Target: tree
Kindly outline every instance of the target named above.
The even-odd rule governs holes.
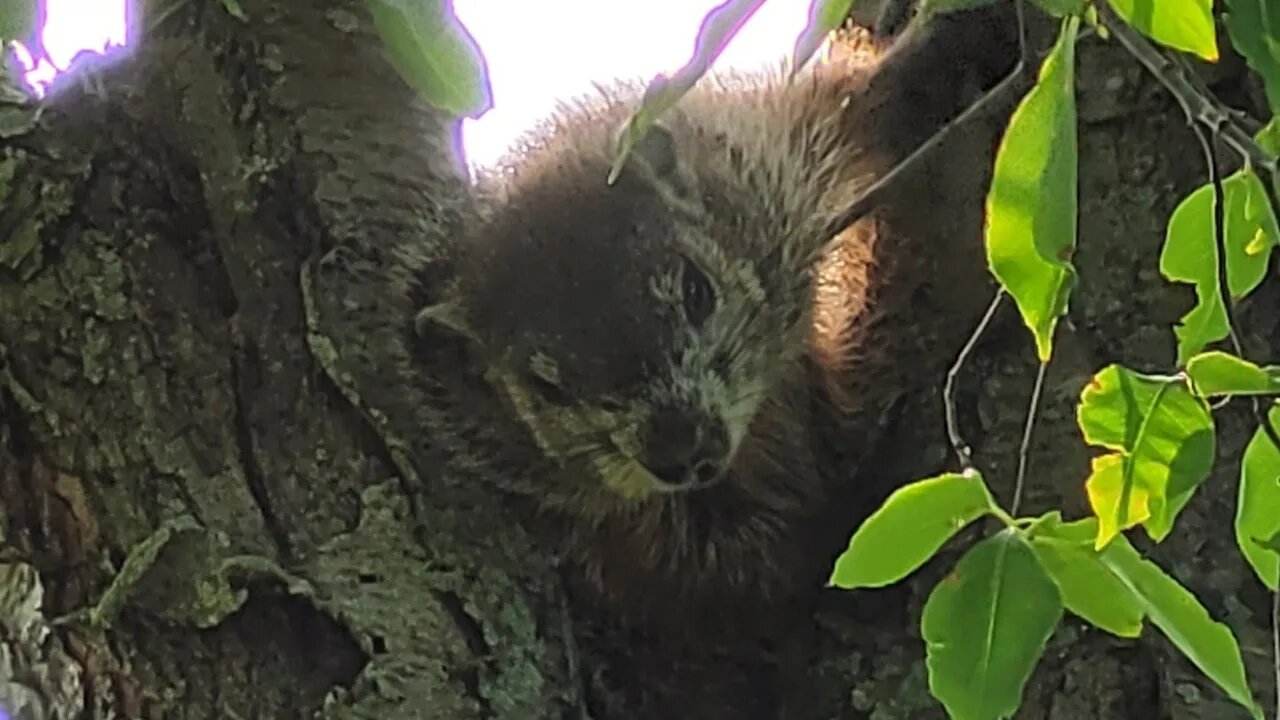
[[[0,520],[0,691],[18,717],[291,717],[572,718],[608,674],[610,687],[643,688],[652,665],[594,637],[553,561],[533,538],[527,509],[497,489],[459,483],[442,473],[430,439],[417,435],[382,334],[405,299],[387,295],[378,276],[405,237],[444,255],[470,208],[450,116],[427,105],[392,69],[361,3],[318,5],[261,1],[148,6],[135,48],[106,59],[85,58],[42,107],[12,101],[0,111]],[[1120,49],[1093,40],[1081,58],[1081,285],[1047,377],[1025,503],[1082,510],[1087,459],[1069,409],[1094,370],[1112,360],[1143,369],[1172,365],[1168,327],[1188,298],[1150,272],[1169,212],[1203,176],[1198,146],[1177,108]],[[944,557],[889,596],[868,620],[833,592],[796,655],[813,680],[794,684],[782,702],[809,717],[942,717],[927,688],[917,626],[924,597],[951,564]],[[1172,656],[1157,634],[1121,643],[1069,622],[1053,639],[1024,696],[1019,718],[1231,717],[1236,707]],[[1221,467],[1184,512],[1179,531],[1155,553],[1241,636],[1253,686],[1267,692],[1267,596],[1253,584],[1227,533],[1233,466]],[[964,424],[998,495],[1008,496],[1036,361],[1011,317],[997,318],[1006,331],[987,341],[959,379]],[[934,396],[912,404],[923,430],[882,444],[880,457],[941,463],[948,452]],[[1209,78],[1217,92],[1251,106],[1252,81],[1237,61]],[[1244,319],[1250,347],[1274,347],[1265,286]],[[1242,413],[1227,414],[1220,442],[1233,460],[1252,429]],[[755,682],[728,663],[706,686],[737,689]]]

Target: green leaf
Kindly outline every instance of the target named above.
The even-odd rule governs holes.
[[[226,12],[234,18],[243,22],[248,22],[249,18],[240,5],[238,0],[220,0],[220,3]]]
[[[1091,472],[1086,481],[1086,490],[1089,503],[1099,523],[1095,546],[1098,550],[1105,547],[1118,533],[1147,521],[1151,516],[1151,490],[1146,486],[1143,476],[1132,473],[1124,455],[1119,452],[1092,458],[1091,463]]]
[[[1244,56],[1249,66],[1262,78],[1272,115],[1280,114],[1280,48],[1275,39],[1280,36],[1280,7],[1271,0],[1228,0],[1225,21],[1233,48]]]
[[[1266,394],[1280,393],[1280,367],[1270,366],[1263,368],[1233,355],[1219,351],[1211,351],[1194,356],[1187,364],[1187,373],[1193,382],[1195,390],[1202,396]]]
[[[1154,624],[1198,667],[1227,693],[1230,698],[1248,709],[1257,720],[1262,720],[1262,712],[1249,691],[1238,644],[1230,630],[1223,624],[1213,621],[1194,595],[1156,565],[1141,557],[1122,535],[1101,554],[1102,561],[1135,595]]]
[[[1280,122],[1274,116],[1258,133],[1255,137],[1256,142],[1268,153],[1273,156],[1280,155]]]
[[[1160,261],[1161,272],[1170,280],[1195,283],[1197,304],[1174,329],[1178,339],[1178,364],[1184,365],[1208,344],[1227,337],[1229,329],[1221,300],[1217,270],[1218,256],[1213,227],[1213,186],[1209,184],[1199,188],[1182,201],[1171,216]],[[1238,300],[1253,291],[1263,279],[1272,249],[1280,235],[1268,204],[1262,183],[1252,171],[1245,169],[1223,180],[1224,201],[1224,243],[1227,253],[1228,284],[1232,298]]]
[[[1118,15],[1135,28],[1155,41],[1172,48],[1192,53],[1208,61],[1216,61],[1219,57],[1212,11],[1212,0],[1109,0],[1109,4]]]
[[[433,106],[456,115],[479,116],[493,106],[486,61],[475,40],[455,16],[449,0],[365,0],[365,4],[384,43],[389,60],[409,85],[416,89]]]
[[[1120,637],[1134,638],[1140,635],[1144,616],[1142,607],[1129,588],[1113,575],[1092,547],[1099,531],[1097,519],[1089,518],[1066,524],[1053,521],[1040,524],[1031,536],[1032,547],[1041,563],[1057,585],[1067,609],[1090,624]]]
[[[1241,465],[1241,475],[1235,523],[1236,540],[1243,554],[1261,581],[1274,592],[1280,589],[1280,556],[1274,542],[1280,530],[1280,452],[1263,429],[1259,427],[1246,448]],[[1272,407],[1268,415],[1272,426],[1280,430],[1280,407]]]
[[[979,473],[967,474],[949,473],[912,483],[895,491],[882,506],[857,529],[844,553],[837,559],[829,584],[847,589],[884,586],[902,579],[931,558],[944,543],[968,524],[992,511],[993,502]]]
[[[658,117],[684,96],[709,69],[739,30],[762,5],[765,0],[726,0],[705,15],[696,39],[694,54],[686,64],[671,77],[659,73],[647,86],[640,105],[619,134],[615,158],[607,181],[612,184],[620,174],[631,151]]]
[[[1077,147],[1074,73],[1077,18],[1064,21],[1057,43],[1041,68],[1038,82],[1014,112],[997,153],[992,184],[987,199],[986,251],[990,270],[1015,300],[1024,321],[1034,335],[1040,360],[1047,361],[1051,354],[1053,332],[1059,317],[1064,314],[1077,275],[1069,260],[1075,248],[1077,221]]]
[[[1120,493],[1098,491],[1100,496],[1116,502],[1093,507],[1107,531],[1099,534],[1098,547],[1104,546],[1118,530],[1130,526],[1134,510],[1128,502],[1145,492],[1148,517],[1142,520],[1149,536],[1160,542],[1170,531],[1177,515],[1195,490],[1209,474],[1215,455],[1214,423],[1206,402],[1192,394],[1179,378],[1146,376],[1114,364],[1099,372],[1084,389],[1076,415],[1086,443],[1118,451],[1107,463],[1095,462],[1094,474],[1088,482],[1091,503],[1096,502],[1094,487],[1118,481],[1114,474],[1119,471]]]
[[[954,720],[983,720],[1010,717],[1018,707],[1025,683],[1063,614],[1063,607],[1058,588],[1041,566],[1030,546],[1014,532],[1006,531],[982,541],[966,553],[952,573],[935,587],[924,607],[921,632],[926,643],[930,690]]]

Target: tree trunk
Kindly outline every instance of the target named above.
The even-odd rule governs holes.
[[[242,1],[247,23],[210,0],[193,0],[154,14],[134,49],[61,80],[45,107],[0,105],[0,682],[0,700],[16,718],[335,717],[538,720],[582,716],[602,675],[623,686],[643,687],[644,674],[626,677],[626,648],[605,652],[583,640],[592,619],[576,611],[553,557],[535,540],[524,510],[496,488],[455,482],[415,427],[386,335],[402,299],[385,295],[390,253],[409,240],[445,258],[470,210],[453,124],[418,100],[388,65],[359,2]],[[1188,307],[1187,293],[1160,280],[1155,262],[1168,213],[1204,173],[1179,111],[1118,49],[1091,42],[1082,51],[1081,280],[1060,358],[1049,373],[1025,508],[1081,511],[1087,455],[1074,428],[1073,404],[1092,371],[1113,360],[1146,370],[1172,367],[1171,323]],[[917,623],[924,597],[959,554],[956,549],[901,588],[863,594],[855,608],[835,592],[818,613],[812,646],[801,650],[811,678],[778,702],[808,718],[942,718],[927,690]],[[1151,628],[1137,642],[1121,643],[1069,622],[1056,634],[1026,693],[1020,718],[1230,718],[1240,714]],[[1156,556],[1239,633],[1254,686],[1268,698],[1267,597],[1239,559],[1230,532],[1235,465],[1251,428],[1238,412],[1223,422],[1222,463]],[[1034,367],[1030,341],[1007,312],[1000,329],[961,377],[964,429],[1002,498],[1007,498]],[[941,462],[947,455],[935,394],[921,402],[929,437],[899,438],[885,449]],[[1250,317],[1254,345],[1272,348],[1274,320]],[[1242,87],[1237,66],[1218,79],[1225,92]],[[743,683],[729,663],[716,687]],[[604,716],[627,718],[624,696]]]

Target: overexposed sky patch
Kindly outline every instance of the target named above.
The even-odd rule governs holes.
[[[454,0],[456,13],[480,43],[488,62],[495,106],[481,118],[464,122],[463,140],[468,160],[475,165],[491,165],[521,133],[552,111],[557,100],[589,94],[594,83],[606,83],[617,78],[650,79],[655,73],[676,70],[690,57],[701,18],[720,0],[545,0],[510,2],[491,0]],[[54,65],[61,70],[80,49],[98,49],[125,42],[125,0],[48,0],[48,18],[43,38]],[[729,46],[716,67],[758,68],[785,58],[806,22],[809,0],[768,0]],[[46,63],[29,76],[34,83],[46,84],[56,71]]]
[[[464,121],[463,135],[468,158],[473,164],[486,165],[494,162],[519,134],[552,111],[556,100],[592,93],[592,83],[622,78],[650,79],[655,73],[677,70],[691,56],[701,20],[720,0],[549,0],[497,3],[492,0],[455,0],[455,12],[481,45],[488,62],[495,107],[479,119]],[[784,59],[807,21],[809,0],[768,0],[741,30],[722,55],[717,67],[757,68]]]
[[[125,0],[39,0],[47,3],[47,18],[42,38],[52,64],[47,61],[40,62],[27,77],[38,86],[46,86],[57,72],[66,68],[78,51],[88,49],[102,52],[108,45],[123,45],[126,40]],[[0,0],[0,2],[29,2],[32,0]]]

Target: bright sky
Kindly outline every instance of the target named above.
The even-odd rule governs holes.
[[[591,93],[593,84],[621,77],[648,79],[656,73],[673,71],[688,59],[702,17],[720,0],[550,0],[497,3],[493,0],[454,0],[456,13],[480,43],[488,62],[495,107],[478,120],[466,120],[463,131],[466,155],[473,164],[488,165],[498,158],[520,132],[551,111],[557,99]],[[78,50],[125,42],[124,0],[48,0],[48,18],[43,41],[56,66],[64,67]],[[784,59],[806,22],[809,0],[768,0],[731,43],[716,67],[758,67]],[[45,64],[30,75],[34,82],[45,84],[55,71]]]
[[[647,80],[657,73],[675,71],[689,59],[700,22],[707,11],[721,3],[715,0],[546,0],[501,3],[501,12],[493,12],[495,0],[455,0],[455,12],[476,38],[487,58],[495,107],[476,121],[464,121],[464,142],[469,161],[478,165],[491,164],[520,132],[551,112],[557,99],[592,93],[592,83],[627,77]],[[727,47],[716,67],[758,67],[784,59],[807,21],[809,0],[768,0]]]

